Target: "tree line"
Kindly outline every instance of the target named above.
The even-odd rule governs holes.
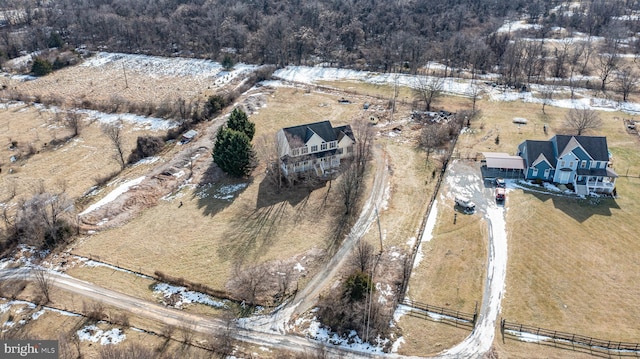
[[[6,5],[21,10],[23,15],[14,21],[6,21],[0,29],[0,49],[5,58],[17,57],[22,51],[30,52],[66,43],[71,46],[125,52],[212,58],[218,60],[230,55],[237,61],[274,64],[279,66],[323,62],[338,66],[356,67],[378,71],[415,71],[427,61],[438,61],[454,67],[470,67],[480,71],[488,71],[501,62],[510,39],[493,33],[507,19],[522,18],[517,14],[527,14],[529,22],[545,24],[544,29],[560,26],[592,36],[600,36],[614,25],[625,28],[631,33],[638,30],[637,20],[621,19],[640,6],[636,1],[594,0],[582,2],[578,8],[565,8],[562,1],[532,0],[454,0],[450,1],[424,0],[394,2],[377,0],[288,0],[239,2],[230,0],[170,0],[161,2],[109,0],[63,0],[52,2],[13,0]]]

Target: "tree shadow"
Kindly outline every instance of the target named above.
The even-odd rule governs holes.
[[[264,248],[271,245],[276,238],[277,232],[289,206],[294,207],[296,212],[293,217],[294,223],[302,218],[302,213],[308,204],[310,194],[315,190],[323,187],[326,183],[305,183],[295,186],[278,189],[266,176],[259,185],[255,208],[247,205],[231,222],[230,230],[223,234],[226,242],[218,249],[220,257],[234,260],[237,264],[241,264],[250,259],[255,259],[261,253],[265,252]]]
[[[595,215],[602,216],[612,216],[612,209],[620,209],[620,208],[615,199],[610,197],[592,197],[582,198],[571,196],[556,195],[527,191],[528,192],[541,201],[544,202],[551,200],[555,208],[563,212],[581,224],[588,219]]]
[[[286,212],[287,206],[286,200],[272,205],[253,209],[246,209],[243,214],[237,216],[231,220],[231,229],[224,233],[225,242],[219,247],[218,251],[221,258],[233,259],[236,264],[242,265],[248,259],[255,259],[259,253],[265,252],[262,249],[272,244],[277,233],[277,229]]]
[[[256,202],[256,208],[269,207],[281,202],[287,202],[292,206],[297,206],[302,202],[307,202],[311,193],[316,190],[326,186],[326,182],[322,181],[309,181],[286,187],[286,186],[279,189],[277,187],[270,179],[265,176],[259,186],[257,199]]]
[[[198,209],[202,209],[205,216],[214,216],[232,204],[234,199],[242,193],[251,183],[252,179],[239,179],[226,176],[213,162],[203,176],[197,187],[193,192],[193,199],[197,198],[197,205]]]

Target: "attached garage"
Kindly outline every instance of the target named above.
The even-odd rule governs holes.
[[[506,153],[494,152],[483,152],[484,159],[483,170],[483,177],[488,178],[504,177],[507,178],[519,178],[523,176],[523,171],[525,167],[524,159],[520,156],[514,156]]]

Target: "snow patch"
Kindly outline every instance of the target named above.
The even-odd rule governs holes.
[[[130,187],[137,185],[142,182],[146,178],[143,176],[138,178],[128,181],[124,183],[110,193],[99,201],[90,206],[78,215],[81,216],[91,212],[112,201],[116,199],[120,195],[128,191]]]
[[[89,325],[77,331],[77,335],[80,341],[85,341],[98,342],[102,345],[115,344],[122,342],[126,337],[124,333],[118,328],[115,328],[105,331],[101,329],[94,325]]]
[[[162,296],[163,300],[163,304],[177,308],[181,308],[187,304],[198,303],[218,308],[223,308],[227,305],[222,301],[214,300],[209,295],[202,293],[188,290],[187,288],[172,285],[165,283],[159,283],[154,286],[154,293]]]
[[[327,328],[323,328],[315,316],[310,322],[309,327],[303,332],[309,337],[318,341],[355,350],[362,352],[377,353],[384,353],[383,349],[390,339],[384,339],[377,337],[375,346],[360,339],[355,331],[352,331],[348,334],[341,336],[328,330]],[[310,320],[303,320],[302,321],[298,321],[295,323],[302,323]]]
[[[417,251],[413,268],[417,268],[421,261],[424,255],[422,251],[422,244],[430,241],[433,237],[433,231],[435,227],[436,223],[437,215],[437,204],[438,202],[436,198],[432,203],[430,212],[425,225],[424,231],[420,240],[420,244]]]
[[[135,166],[147,164],[151,164],[156,162],[162,159],[163,158],[156,156],[152,156],[154,157],[146,157],[136,162],[134,165]]]

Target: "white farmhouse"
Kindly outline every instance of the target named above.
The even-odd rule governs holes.
[[[277,134],[277,139],[280,162],[284,175],[314,171],[319,176],[324,176],[333,172],[340,164],[341,159],[353,156],[355,138],[351,126],[347,125],[334,128],[328,120],[314,123],[280,129]]]

